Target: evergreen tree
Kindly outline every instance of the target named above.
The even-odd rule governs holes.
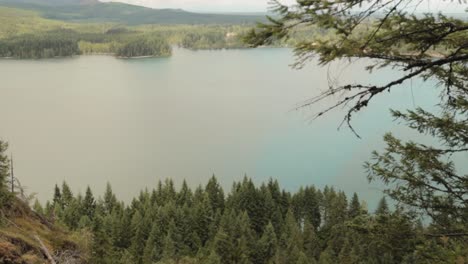
[[[192,203],[192,196],[193,196],[191,191],[187,184],[188,183],[184,180],[182,184],[182,185],[181,189],[177,195],[177,205],[182,206],[186,205],[190,206]]]
[[[176,258],[177,256],[177,249],[175,243],[173,239],[174,235],[174,230],[169,229],[169,230],[166,236],[165,237],[163,245],[163,259],[166,260],[171,260]]]
[[[78,228],[79,222],[81,215],[80,208],[80,204],[75,199],[71,199],[70,203],[64,210],[63,208],[62,219],[63,223],[65,223],[69,228],[73,230],[77,228]]]
[[[385,197],[382,197],[379,202],[377,208],[375,212],[375,214],[380,215],[388,215],[390,212],[388,205],[388,204]]]
[[[162,233],[160,229],[157,225],[153,225],[151,232],[146,243],[142,259],[142,263],[145,264],[150,264],[155,262],[161,259],[162,255],[162,245],[163,247]]]
[[[261,255],[254,251],[256,246],[256,242],[254,234],[251,228],[250,220],[248,215],[245,211],[243,214],[239,215],[236,222],[237,222],[236,229],[237,231],[230,236],[237,235],[236,240],[236,262],[239,263],[247,264],[251,263],[255,260],[261,259]]]
[[[85,196],[82,203],[82,213],[86,215],[88,218],[92,220],[94,218],[94,214],[96,207],[96,203],[93,195],[91,190],[89,186],[88,186],[86,190]]]
[[[211,236],[216,233],[216,230],[212,229],[214,220],[214,212],[212,211],[212,207],[209,199],[208,194],[204,194],[202,200],[197,202],[195,206],[194,219],[194,228],[197,234],[201,241],[201,245],[205,245]]]
[[[208,195],[209,200],[212,208],[213,213],[214,212],[218,209],[221,213],[224,209],[224,193],[215,176],[216,175],[213,175],[207,184],[205,190]]]
[[[142,262],[142,256],[144,252],[146,239],[144,231],[144,227],[143,218],[140,213],[138,210],[133,216],[132,219],[130,227],[132,234],[133,234],[131,239],[130,252],[133,257],[134,261],[134,263],[139,264],[143,263]]]
[[[213,247],[216,254],[217,255],[223,260],[223,262],[228,264],[233,263],[232,260],[232,254],[234,247],[231,240],[229,236],[226,232],[223,227],[220,227],[214,239]]]
[[[112,190],[110,183],[107,183],[106,185],[106,189],[104,195],[104,208],[106,213],[110,214],[114,208],[116,205],[117,207],[117,199]]]
[[[59,205],[61,208],[63,204],[62,201],[62,196],[61,191],[57,184],[56,183],[54,190],[53,203],[51,204],[55,207],[57,205]]]
[[[259,252],[261,255],[261,263],[271,263],[278,249],[277,250],[278,244],[277,239],[274,228],[271,222],[269,222],[265,229],[264,233],[263,234],[258,243]]]
[[[113,261],[110,254],[112,250],[111,243],[109,237],[105,232],[103,220],[100,215],[95,217],[92,224],[93,238],[91,249],[92,249],[92,263],[101,264],[109,264],[113,263]]]
[[[171,201],[175,202],[176,198],[176,191],[174,185],[174,183],[172,179],[166,179],[163,187],[162,190],[161,197],[162,195],[162,201],[165,203]]]
[[[350,218],[352,218],[356,217],[361,214],[362,211],[358,196],[356,193],[354,193],[350,203],[349,206],[348,213]]]
[[[396,118],[402,120],[411,128],[422,134],[428,134],[434,137],[434,141],[441,143],[430,146],[412,141],[404,142],[391,134],[384,135],[384,140],[387,146],[384,153],[374,152],[372,161],[366,164],[370,181],[381,180],[386,183],[394,183],[386,188],[386,194],[398,202],[421,211],[430,216],[441,235],[446,234],[461,234],[456,237],[463,239],[468,230],[468,203],[466,199],[467,187],[467,176],[466,171],[455,168],[457,158],[461,158],[467,150],[468,140],[466,136],[468,129],[466,121],[468,112],[468,95],[465,77],[459,78],[458,73],[454,73],[449,76],[450,82],[447,86],[452,94],[448,97],[452,99],[442,110],[442,114],[438,116],[421,109],[404,113],[397,111],[392,111],[392,115]],[[457,63],[451,66],[457,65],[457,71],[467,66],[465,60],[465,66],[461,66]],[[461,90],[456,86],[463,83],[464,87]]]
[[[285,224],[282,235],[280,240],[280,244],[284,251],[282,255],[284,263],[295,263],[298,259],[303,247],[303,243],[301,231],[292,211],[293,210],[289,210],[286,215]]]
[[[304,224],[303,231],[304,248],[304,252],[308,258],[310,260],[314,259],[314,260],[319,258],[320,253],[321,249],[321,245],[320,240],[316,233],[315,229],[312,224],[308,221],[306,220]]]
[[[63,207],[67,207],[68,206],[72,203],[73,199],[74,199],[73,194],[70,188],[66,182],[64,181],[62,184],[62,193],[61,197],[62,199]]]

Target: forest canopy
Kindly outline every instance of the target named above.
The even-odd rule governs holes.
[[[144,190],[127,205],[119,201],[108,183],[103,197],[95,197],[89,186],[84,194],[74,194],[66,183],[55,187],[53,198],[43,207],[36,201],[34,208],[48,219],[53,219],[72,231],[85,234],[90,229],[94,235],[88,255],[91,263],[223,263],[227,264],[250,263],[330,263],[391,263],[415,263],[424,258],[424,253],[417,250],[426,244],[424,233],[431,229],[424,227],[414,218],[402,213],[399,209],[392,210],[383,197],[374,212],[369,212],[365,201],[360,200],[357,194],[348,196],[343,192],[330,187],[319,189],[313,186],[304,186],[294,193],[282,189],[276,180],[272,180],[257,186],[246,176],[242,181],[234,183],[230,192],[225,191],[214,175],[206,185],[191,189],[185,182],[177,189],[171,179],[161,182],[153,189]],[[460,249],[443,257],[448,264],[464,249]]]

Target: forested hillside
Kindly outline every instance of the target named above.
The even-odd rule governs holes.
[[[116,23],[130,25],[155,24],[253,24],[259,21],[265,21],[264,16],[254,15],[231,15],[194,13],[176,9],[154,9],[120,3],[103,3],[96,1],[68,0],[67,1],[47,0],[0,0],[0,5],[28,10],[37,11],[46,18],[74,22],[83,22],[88,23],[92,22],[107,23]]]
[[[31,199],[18,184],[14,184],[16,192],[10,192],[10,161],[6,154],[7,144],[0,140],[0,252],[5,252],[0,258],[1,263],[17,263],[10,260],[45,259],[47,250],[58,263],[123,263],[127,264],[166,263],[187,263],[220,264],[259,263],[296,264],[319,263],[325,264],[348,263],[465,263],[468,253],[465,240],[458,236],[439,236],[440,226],[427,221],[423,222],[417,214],[408,213],[397,205],[393,210],[388,204],[386,198],[381,198],[376,210],[370,210],[356,193],[350,196],[331,187],[320,189],[313,186],[304,186],[293,192],[282,189],[276,180],[272,180],[257,186],[247,177],[233,184],[230,191],[224,190],[214,175],[206,184],[193,189],[184,182],[178,189],[170,178],[142,191],[128,204],[120,201],[109,183],[103,196],[95,196],[89,186],[84,194],[72,192],[72,188],[65,182],[51,191],[52,199],[43,206],[36,200],[31,210],[27,205]]]
[[[156,25],[126,26],[111,23],[95,23],[81,24],[43,18],[38,12],[12,8],[0,7],[0,57],[7,57],[27,59],[31,57],[35,59],[77,55],[82,54],[112,54],[122,57],[133,57],[127,55],[142,56],[169,56],[171,52],[171,46],[178,46],[190,49],[211,49],[234,48],[245,48],[246,44],[241,39],[244,33],[252,27],[240,25]],[[143,44],[147,47],[146,51],[142,50]],[[137,41],[140,48],[134,48]]]

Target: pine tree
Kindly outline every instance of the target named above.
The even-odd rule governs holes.
[[[162,194],[161,192],[162,198],[162,202],[165,203],[169,202],[170,201],[175,202],[176,198],[176,191],[174,185],[174,183],[172,179],[166,179],[164,185],[162,189]]]
[[[72,203],[73,199],[74,199],[73,194],[70,188],[66,182],[64,181],[62,184],[62,199],[63,207],[67,207],[68,206]]]
[[[385,197],[382,197],[379,202],[377,208],[375,212],[375,214],[380,215],[388,215],[390,212],[388,205],[388,204]]]
[[[213,248],[216,254],[222,259],[223,263],[231,264],[232,263],[233,264],[232,259],[232,253],[234,246],[229,236],[224,229],[224,228],[220,227],[214,239]]]
[[[315,229],[312,224],[308,221],[306,220],[304,224],[303,231],[304,248],[304,252],[308,258],[310,260],[314,259],[314,260],[319,258],[320,253],[321,249],[321,245],[320,240],[316,233]]]
[[[91,262],[98,264],[112,264],[113,262],[110,256],[110,252],[112,251],[111,244],[111,240],[110,242],[108,235],[104,231],[104,226],[102,216],[98,216],[94,218],[92,226],[93,236],[92,246],[91,247],[92,251],[92,255]]]
[[[352,218],[356,217],[361,214],[361,205],[359,201],[358,195],[355,192],[349,205],[348,213],[350,218],[352,219]]]
[[[237,259],[236,262],[246,264],[252,263],[252,260],[256,260],[262,257],[256,252],[254,250],[256,246],[256,242],[254,234],[251,228],[250,220],[248,214],[245,212],[238,216],[237,220],[236,229],[238,231],[230,236],[238,235],[236,243],[236,253],[235,258]]]
[[[438,115],[419,109],[405,113],[397,111],[392,111],[393,116],[421,134],[426,134],[433,137],[433,142],[440,142],[431,146],[412,141],[405,142],[388,133],[383,137],[387,146],[384,153],[373,152],[372,162],[365,163],[369,174],[368,178],[372,181],[380,180],[387,184],[386,194],[396,201],[429,215],[441,234],[462,234],[454,237],[463,239],[468,230],[468,204],[466,199],[467,185],[466,168],[456,168],[456,160],[460,158],[467,152],[468,140],[466,136],[468,129],[467,117],[468,113],[468,97],[466,74],[459,75],[461,70],[466,68],[466,59],[463,67],[460,63],[450,64],[450,68],[457,67],[457,73],[450,73],[446,79],[440,79],[440,73],[434,74],[440,81],[449,80],[446,84],[449,101],[447,105],[442,105],[442,113]]]
[[[130,252],[134,259],[134,263],[139,264],[143,263],[142,262],[142,256],[144,252],[145,247],[146,239],[144,231],[144,227],[143,218],[139,211],[138,211],[133,215],[130,227],[132,234],[130,249]]]
[[[321,223],[320,200],[320,193],[312,186],[313,187],[306,186],[304,190],[304,210],[303,214],[306,221],[307,220],[315,227],[319,227]]]
[[[162,255],[164,260],[171,260],[176,258],[177,254],[177,249],[175,243],[173,239],[174,234],[173,233],[174,231],[170,229],[165,237],[163,245],[163,251]]]
[[[195,229],[196,226],[194,209],[189,207],[187,203],[183,203],[185,204],[177,210],[176,220],[178,228],[181,238],[181,242],[180,255],[185,256],[195,254],[199,249],[201,245],[201,241]]]
[[[92,220],[94,218],[94,214],[96,207],[96,203],[93,195],[91,190],[89,186],[88,186],[86,190],[85,196],[82,203],[82,213],[85,214],[88,218]]]
[[[277,238],[274,228],[271,222],[270,221],[266,227],[265,226],[264,232],[258,243],[259,252],[261,255],[261,263],[270,263],[275,255],[278,249],[277,250],[278,245]]]
[[[233,264],[238,259],[238,255],[239,251],[237,238],[240,238],[241,236],[237,229],[238,225],[237,218],[233,211],[225,211],[223,215],[221,220],[220,225],[214,238],[213,244],[212,246],[213,248],[224,263]]]
[[[57,205],[59,205],[61,208],[63,204],[62,201],[62,196],[61,191],[57,184],[56,183],[54,190],[53,203],[52,203],[54,207]]]
[[[201,244],[204,245],[207,243],[208,239],[216,233],[216,230],[211,230],[212,224],[214,221],[214,212],[212,211],[212,207],[209,199],[208,194],[204,194],[202,200],[195,204],[194,221],[194,228],[197,234],[201,241]]]
[[[221,213],[224,209],[224,193],[215,176],[216,175],[213,175],[207,184],[205,190],[208,195],[209,200],[212,208],[213,213],[214,212],[218,209]]]
[[[79,222],[81,216],[80,209],[80,204],[74,199],[72,199],[69,204],[64,210],[63,208],[62,219],[63,223],[71,229],[73,230],[77,228],[78,228]]]
[[[162,237],[163,235],[160,228],[155,224],[154,224],[151,230],[151,232],[146,243],[142,259],[142,263],[145,264],[150,264],[154,263],[162,258],[162,252],[163,242]]]
[[[193,195],[185,180],[184,180],[182,184],[182,185],[181,189],[177,195],[177,205],[182,206],[186,205],[185,204],[189,206],[192,204],[192,197]]]
[[[107,183],[106,185],[106,189],[104,195],[104,208],[106,213],[110,214],[114,208],[117,204],[117,199],[112,190],[110,183]]]
[[[281,236],[280,242],[280,246],[282,247],[284,251],[282,255],[284,263],[295,263],[298,259],[303,247],[303,243],[302,236],[299,226],[295,218],[292,210],[289,210],[286,215],[285,223],[283,232]]]

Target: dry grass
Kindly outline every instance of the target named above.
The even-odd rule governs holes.
[[[72,234],[47,222],[37,215],[25,204],[16,199],[8,208],[2,208],[2,213],[0,213],[0,218],[2,218],[3,225],[0,226],[0,263],[29,263],[33,264],[40,263],[47,263],[47,262],[38,242],[34,237],[35,234],[39,237],[47,249],[53,254],[68,251],[77,252],[87,250],[82,246],[72,241],[76,238],[77,234]]]

